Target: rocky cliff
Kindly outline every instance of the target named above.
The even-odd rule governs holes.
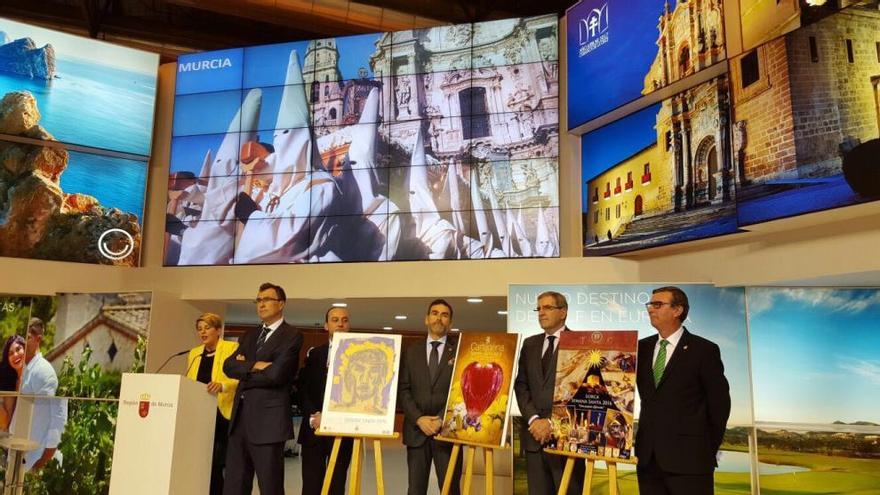
[[[48,44],[41,48],[37,48],[33,40],[29,38],[24,38],[3,44],[0,48],[0,71],[36,79],[51,80],[55,74],[55,52],[52,45]]]
[[[67,194],[60,188],[60,177],[68,165],[70,155],[62,146],[30,145],[0,141],[0,256],[23,257],[105,264],[136,266],[139,258],[141,233],[137,216],[115,209],[102,207],[96,198],[82,194]],[[54,142],[54,137],[39,125],[40,115],[35,98],[29,92],[10,92],[0,102],[0,133],[9,134]],[[121,260],[113,260],[102,255],[96,243],[103,232],[113,228],[123,229],[136,240],[132,254]],[[120,252],[124,246],[108,245],[109,251]]]

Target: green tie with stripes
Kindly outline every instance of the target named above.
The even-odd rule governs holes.
[[[659,384],[660,381],[663,375],[666,363],[666,348],[669,343],[669,341],[663,338],[660,342],[660,348],[653,366],[653,374],[655,385]]]

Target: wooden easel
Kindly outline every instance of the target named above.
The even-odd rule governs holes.
[[[617,464],[636,464],[637,460],[635,457],[628,459],[615,458],[595,455],[569,452],[546,448],[543,450],[548,453],[567,457],[559,488],[558,495],[566,495],[571,479],[575,461],[578,459],[585,459],[587,464],[585,474],[582,495],[590,495],[592,492],[593,475],[596,461],[604,461],[608,467],[609,489],[609,495],[618,495]]]
[[[485,491],[486,495],[494,495],[494,450],[501,448],[497,445],[484,444],[469,442],[448,438],[435,437],[436,440],[452,443],[453,445],[449,462],[442,486],[441,495],[448,495],[450,491],[455,467],[460,452],[462,447],[469,447],[465,454],[464,467],[464,480],[461,492],[462,495],[470,495],[472,484],[475,452],[478,447],[483,450],[485,469]]]
[[[384,483],[381,450],[381,439],[396,439],[400,436],[396,432],[390,435],[352,435],[338,436],[334,434],[324,434],[316,430],[315,434],[319,436],[331,436],[335,437],[324,479],[321,494],[328,495],[341,443],[344,438],[353,438],[349,483],[349,495],[360,495],[363,463],[361,452],[362,443],[366,440],[372,440],[373,444],[375,463],[377,495],[384,495]]]

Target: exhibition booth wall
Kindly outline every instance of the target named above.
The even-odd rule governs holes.
[[[152,373],[173,353],[198,344],[191,324],[205,310],[224,316],[227,302],[252,299],[259,284],[267,280],[285,287],[291,304],[309,304],[308,299],[430,297],[485,295],[505,296],[512,284],[557,286],[567,284],[708,284],[734,291],[745,286],[880,286],[880,260],[875,253],[880,241],[880,205],[871,203],[760,224],[747,233],[646,250],[623,257],[582,257],[581,218],[581,140],[567,133],[559,133],[559,225],[560,259],[543,259],[300,265],[293,266],[163,267],[164,240],[176,64],[160,66],[157,90],[157,105],[144,219],[144,236],[139,269],[0,257],[0,293],[50,297],[60,293],[151,293],[148,343],[143,369]],[[105,417],[114,417],[114,403],[82,398],[69,401],[68,422],[87,407],[101,408]],[[560,121],[567,121],[566,109],[569,92],[563,78],[559,83]],[[564,22],[560,24],[560,73],[567,71]],[[171,361],[162,372],[183,373],[183,360]],[[83,477],[98,468],[99,458],[84,466]],[[755,417],[741,423],[748,426],[763,418]],[[751,345],[777,345],[754,340]]]

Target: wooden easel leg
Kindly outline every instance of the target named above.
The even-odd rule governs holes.
[[[458,458],[461,447],[461,444],[453,444],[450,457],[450,461],[445,474],[442,488],[441,495],[448,495],[450,490],[454,471]]]
[[[582,495],[590,495],[591,493],[593,477],[594,473],[595,461],[592,459],[586,459],[586,469],[583,489],[582,491]]]
[[[384,495],[384,485],[383,470],[381,450],[381,441],[377,439],[373,441],[375,462],[376,479],[377,495]]]
[[[568,490],[573,470],[575,459],[571,457],[567,457],[566,461],[558,492],[558,495],[566,495]]]
[[[329,461],[326,470],[321,492],[322,495],[328,495],[335,467],[337,461],[342,439],[341,437],[335,437],[334,440]]]
[[[494,495],[494,468],[493,449],[489,448],[483,448],[484,453],[485,473],[486,478],[485,487],[485,495]]]
[[[609,481],[609,495],[618,495],[617,466],[615,462],[606,462],[608,471]]]
[[[461,493],[464,495],[470,495],[471,491],[471,486],[473,473],[474,457],[474,453],[477,447],[468,447],[465,460],[466,467],[465,468],[464,484]]]
[[[362,439],[357,437],[353,439],[351,467],[349,478],[349,495],[359,495],[360,491],[361,477],[361,466],[362,462],[361,455],[361,447]]]

